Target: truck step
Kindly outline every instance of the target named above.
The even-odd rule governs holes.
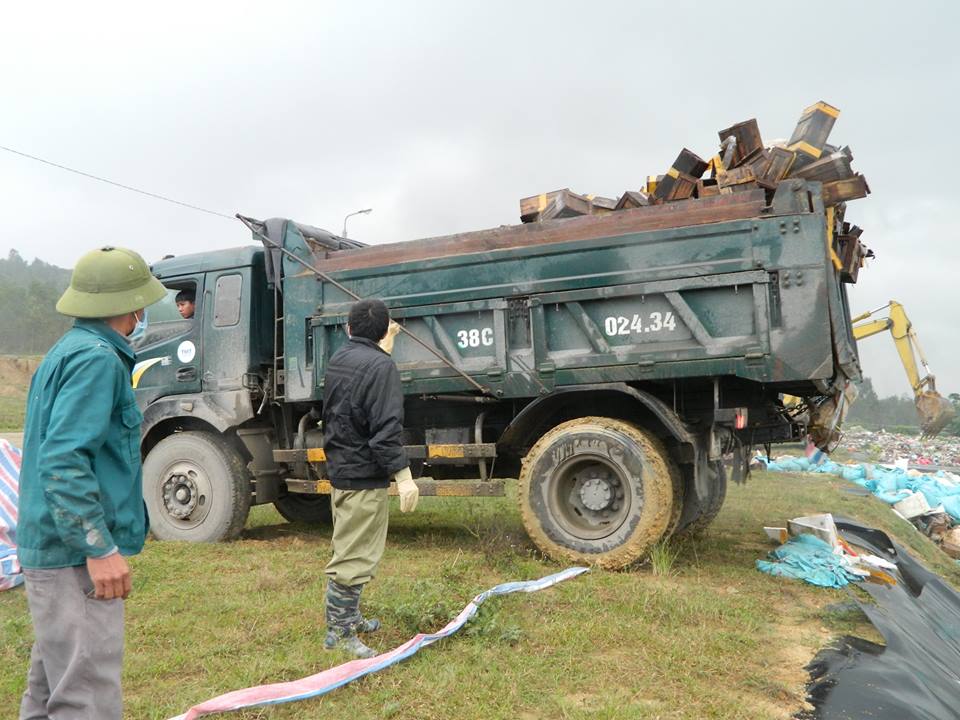
[[[483,481],[479,480],[434,480],[430,478],[421,478],[416,480],[421,496],[454,497],[499,497],[505,495],[505,481],[501,479]],[[287,478],[286,483],[288,492],[303,494],[330,494],[332,487],[328,480],[308,480]],[[391,484],[389,488],[389,495],[397,495],[396,484]]]

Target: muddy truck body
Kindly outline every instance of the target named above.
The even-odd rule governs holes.
[[[860,369],[831,212],[825,212],[819,183],[795,180],[772,191],[755,190],[652,207],[369,247],[290,220],[246,220],[260,245],[165,259],[152,266],[171,296],[151,311],[147,336],[140,346],[134,380],[143,415],[144,493],[155,536],[208,542],[232,537],[241,530],[251,504],[273,503],[288,520],[330,522],[330,506],[321,423],[325,364],[346,338],[346,316],[355,298],[381,298],[403,329],[393,349],[405,396],[405,447],[423,496],[499,496],[507,478],[519,478],[518,498],[526,530],[540,549],[554,557],[620,568],[644,556],[652,543],[672,534],[700,531],[715,517],[724,500],[727,480],[744,481],[753,447],[800,440],[810,435],[829,445]],[[196,291],[195,318],[183,321],[170,309],[177,290]]]

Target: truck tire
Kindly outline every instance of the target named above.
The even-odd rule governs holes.
[[[613,569],[623,568],[644,557],[652,545],[665,535],[674,516],[674,485],[666,450],[655,437],[623,421],[601,417],[585,417],[562,423],[542,436],[523,460],[519,481],[519,504],[525,528],[537,547],[549,557]]]
[[[692,488],[687,488],[687,502],[690,506],[685,505],[680,522],[675,533],[676,536],[691,536],[702,532],[712,523],[719,513],[725,500],[727,488],[727,475],[723,461],[717,461],[710,464],[709,468],[711,487],[709,496],[704,504],[699,502]]]
[[[291,522],[299,522],[307,524],[315,524],[328,525],[332,523],[331,495],[307,495],[290,493],[275,501],[274,505],[283,518]]]
[[[178,540],[194,542],[216,542],[235,538],[243,529],[250,508],[251,492],[249,472],[239,452],[227,441],[214,433],[192,431],[172,434],[152,447],[143,464],[144,499],[148,510],[152,534],[159,540]]]
[[[679,527],[683,512],[685,491],[684,482],[682,472],[679,466],[673,458],[667,453],[665,457],[673,491],[673,507],[667,529],[664,535],[666,537],[670,537],[674,535]]]

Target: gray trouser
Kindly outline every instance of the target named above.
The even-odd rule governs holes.
[[[333,488],[331,497],[333,515],[332,557],[325,569],[326,576],[343,586],[363,585],[372,580],[384,553],[388,529],[389,511],[388,489],[384,488],[357,490],[340,490]]]
[[[93,598],[93,584],[85,566],[49,570],[24,569],[26,592],[35,635],[26,689],[21,703],[20,720],[120,720],[122,712],[120,683],[124,640],[124,600],[101,601]]]

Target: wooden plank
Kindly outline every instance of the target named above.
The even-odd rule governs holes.
[[[755,190],[734,195],[707,198],[620,211],[602,216],[588,216],[553,222],[524,224],[405,242],[393,243],[331,253],[329,258],[319,260],[315,266],[322,272],[361,269],[455,255],[627,235],[641,232],[707,224],[757,217],[765,205],[765,191]]]
[[[617,204],[617,200],[600,196],[587,196],[590,201],[591,207],[591,214],[599,214],[605,211],[612,211],[616,209]]]
[[[754,182],[756,178],[753,167],[749,165],[742,165],[742,166],[722,171],[717,174],[717,182],[720,188],[724,188]]]
[[[837,108],[821,101],[805,109],[787,145],[787,149],[797,152],[796,167],[802,167],[820,158],[829,135],[840,112]]]
[[[767,153],[767,161],[764,167],[757,173],[757,181],[762,186],[773,190],[780,181],[787,177],[794,163],[796,155],[793,151],[778,147],[773,147]]]
[[[825,183],[834,182],[851,178],[855,174],[851,166],[852,154],[848,152],[839,151],[823,156],[819,159],[790,173],[792,177]]]
[[[568,188],[563,189],[524,198],[520,200],[521,216],[521,221],[525,223],[590,214],[601,214],[614,211],[617,204],[617,200],[600,196],[582,195],[573,192]]]
[[[851,235],[840,235],[837,239],[842,266],[840,272],[842,281],[849,283],[856,283],[858,279],[858,275],[865,253],[864,247],[857,238]]]
[[[670,176],[663,182],[659,184],[657,196],[661,199],[668,202],[690,199],[693,196],[697,186],[698,178],[679,171],[675,176]]]
[[[659,179],[653,194],[657,199],[665,201],[688,198],[692,196],[696,181],[702,176],[708,166],[707,162],[685,147],[677,157],[672,166],[663,177]]]
[[[521,222],[535,222],[538,218],[539,214],[548,207],[555,197],[561,193],[570,190],[567,188],[527,197],[520,200],[520,210]]]
[[[857,174],[852,178],[824,184],[822,192],[824,205],[829,206],[855,199],[866,197],[871,192],[865,178],[861,175]]]
[[[539,213],[537,220],[542,221],[586,215],[591,214],[591,203],[588,198],[568,190],[564,190],[556,194],[547,207]]]
[[[716,196],[720,194],[720,188],[715,178],[701,178],[697,183],[696,197],[700,198]]]
[[[645,192],[637,191],[625,191],[623,195],[618,199],[615,210],[631,209],[650,205],[649,197]]]
[[[730,167],[736,167],[749,159],[756,153],[763,150],[763,144],[756,119],[751,119],[736,124],[717,133],[722,144],[731,135],[737,140]]]

